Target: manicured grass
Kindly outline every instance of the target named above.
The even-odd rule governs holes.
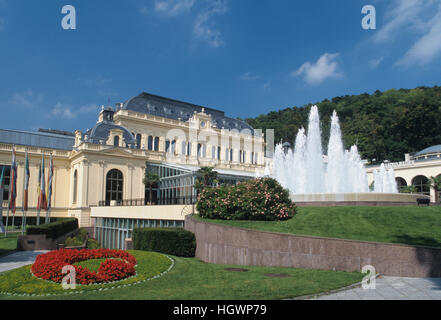
[[[297,213],[291,220],[274,222],[264,221],[232,221],[203,219],[197,216],[193,216],[199,220],[232,226],[265,231],[336,238],[417,245],[441,247],[441,206],[421,207],[413,206],[391,207],[360,207],[299,207]]]
[[[172,261],[164,255],[155,252],[135,251],[128,251],[134,255],[137,261],[136,272],[136,276],[112,283],[87,285],[77,285],[74,290],[71,289],[67,291],[62,288],[61,284],[41,279],[33,276],[30,271],[30,265],[2,273],[0,273],[0,292],[4,292],[20,294],[63,294],[67,292],[78,291],[88,291],[100,289],[109,289],[110,287],[133,284],[156,276],[165,271],[172,265]],[[90,264],[94,268],[98,259],[93,259],[96,261],[91,261]]]
[[[79,262],[72,264],[74,265],[78,265],[85,268],[89,269],[89,270],[97,272],[99,268],[101,263],[107,260],[106,258],[103,258],[99,259],[92,259]]]
[[[175,266],[166,274],[159,278],[128,287],[96,292],[85,292],[80,294],[42,297],[15,297],[0,295],[0,299],[84,299],[135,300],[169,300],[173,299],[180,300],[229,300],[250,299],[254,300],[269,299],[280,299],[325,292],[352,284],[361,281],[363,274],[356,272],[351,273],[345,272],[272,267],[253,267],[216,265],[204,263],[194,258],[185,258],[173,257],[176,262]],[[279,278],[264,276],[268,273],[289,274],[287,278]],[[245,268],[250,271],[244,272],[225,271],[227,267]]]
[[[17,237],[22,234],[20,233],[8,233],[6,238],[3,233],[1,233],[0,236],[0,256],[4,255],[16,250],[17,244]]]

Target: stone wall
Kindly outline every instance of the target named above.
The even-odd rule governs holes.
[[[196,257],[208,263],[241,265],[270,266],[276,266],[315,269],[347,271],[360,271],[366,265],[371,265],[375,267],[377,273],[393,276],[418,277],[441,277],[441,249],[425,247],[351,240],[346,240],[308,236],[301,236],[245,229],[198,221],[187,215],[185,222],[185,229],[195,233],[197,242]]]

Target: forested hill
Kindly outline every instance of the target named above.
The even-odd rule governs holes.
[[[356,143],[363,159],[371,160],[376,159],[377,163],[384,160],[397,161],[402,161],[405,153],[419,151],[432,145],[441,144],[441,86],[434,87],[420,87],[413,89],[388,90],[384,92],[378,91],[370,95],[366,93],[358,95],[335,97],[331,101],[327,99],[318,103],[322,129],[324,152],[326,152],[329,136],[330,118],[334,109],[337,111],[340,121],[344,142],[346,149]],[[275,129],[275,141],[287,141],[293,144],[299,128],[303,126],[307,129],[307,119],[311,104],[300,107],[292,107],[245,120],[256,129]]]

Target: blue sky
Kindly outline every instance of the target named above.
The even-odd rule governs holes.
[[[39,127],[69,130],[86,130],[94,125],[100,105],[125,101],[143,91],[224,110],[228,116],[246,118],[292,106],[300,106],[336,96],[396,88],[441,85],[441,5],[439,0],[311,0],[307,1],[281,0],[70,0],[0,0],[0,128],[35,130]],[[361,28],[362,7],[369,4],[376,8],[376,30],[365,30]],[[63,5],[73,5],[76,10],[76,30],[62,30]]]

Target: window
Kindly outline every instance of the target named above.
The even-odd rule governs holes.
[[[123,197],[123,175],[120,171],[116,169],[112,169],[107,173],[106,180],[106,205],[110,205],[111,200],[115,200],[118,202],[122,201]]]
[[[181,145],[181,151],[182,155],[186,155],[186,147],[187,145],[185,141],[183,141]]]
[[[136,137],[136,148],[139,149],[141,148],[141,134],[137,134]]]
[[[159,151],[159,137],[155,137],[154,140],[154,151]]]
[[[117,147],[119,146],[119,136],[114,136],[114,146]]]
[[[74,171],[73,182],[73,203],[76,203],[77,201],[77,196],[78,180],[78,171],[76,170]]]
[[[170,144],[170,140],[166,140],[165,143],[165,152],[171,152]]]
[[[12,167],[8,166],[0,165],[0,177],[4,167],[4,179],[3,183],[4,188],[3,193],[3,201],[8,201],[9,192],[10,176],[10,168]]]
[[[400,177],[396,177],[396,180],[395,178],[397,185],[398,191],[401,192],[402,188],[407,186],[406,180],[405,179]]]
[[[415,177],[412,180],[412,185],[414,185],[416,187],[417,191],[417,193],[421,193],[429,195],[430,193],[430,189],[428,185],[427,186],[428,179],[427,177],[420,175]]]
[[[153,150],[153,136],[148,136],[148,150],[154,151]]]

